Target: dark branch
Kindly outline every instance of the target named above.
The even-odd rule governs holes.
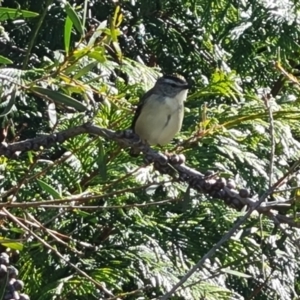
[[[123,148],[134,147],[142,152],[147,163],[153,163],[155,168],[163,174],[168,174],[176,180],[188,183],[190,187],[201,193],[211,196],[211,197],[223,200],[226,204],[239,210],[245,206],[253,208],[258,202],[258,196],[250,198],[243,188],[239,191],[232,188],[232,183],[215,175],[206,176],[199,172],[187,166],[176,156],[167,156],[154,150],[140,140],[138,136],[134,134],[131,130],[127,130],[118,132],[96,126],[89,123],[49,135],[45,135],[31,139],[6,145],[3,142],[0,147],[0,154],[9,158],[18,158],[17,154],[31,150],[38,150],[42,147],[49,148],[57,143],[62,143],[67,140],[78,135],[86,133],[100,136],[107,139],[112,140],[120,144]],[[273,209],[283,206],[289,206],[289,202],[272,201],[274,202],[264,202],[255,210],[271,218],[276,215],[277,219],[294,227],[300,227],[300,225],[291,218],[279,214]]]

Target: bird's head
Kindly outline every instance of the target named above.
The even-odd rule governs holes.
[[[174,97],[178,94],[184,90],[186,90],[190,87],[186,81],[182,76],[176,75],[165,75],[161,77],[156,81],[154,88],[154,89],[157,93],[161,93],[169,97]]]

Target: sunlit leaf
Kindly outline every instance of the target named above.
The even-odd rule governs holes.
[[[65,23],[64,33],[64,37],[65,49],[67,55],[68,55],[70,47],[70,43],[73,24],[69,16],[67,16]]]
[[[24,246],[23,245],[22,243],[7,239],[3,238],[0,238],[0,244],[4,246],[5,247],[16,250],[22,251]]]
[[[14,62],[9,59],[5,57],[0,55],[0,64],[11,64]]]
[[[247,278],[251,278],[252,276],[238,271],[227,268],[222,268],[221,270],[225,273],[233,275],[239,277]]]
[[[10,8],[4,7],[0,7],[0,21],[4,21],[8,19],[16,19],[21,17],[25,18],[29,18],[36,17],[40,14],[34,12],[23,10]]]
[[[56,110],[55,103],[49,103],[48,108],[48,112],[50,127],[52,128],[56,125],[57,121],[57,114]]]
[[[14,88],[10,93],[9,95],[6,95],[6,98],[8,98],[5,104],[5,109],[4,108],[3,112],[0,112],[0,117],[8,115],[12,110],[15,104],[16,94],[16,88]],[[3,107],[4,103],[1,103],[2,105]]]
[[[93,46],[95,42],[101,35],[106,28],[107,30],[107,20],[105,20],[101,22],[99,26],[98,26],[93,34],[90,39],[88,43],[89,48],[90,47]]]
[[[80,34],[81,35],[85,34],[84,33],[84,29],[82,25],[81,21],[78,15],[71,5],[67,2],[66,2],[65,6],[65,10],[67,14],[74,26]],[[70,26],[69,24],[68,26]]]
[[[86,105],[85,107],[82,103],[71,97],[66,95],[59,92],[48,89],[35,86],[31,88],[31,91],[36,92],[41,95],[44,95],[48,97],[55,102],[69,106],[74,108],[82,112],[86,110]]]
[[[75,74],[73,78],[76,79],[78,79],[85,75],[90,71],[97,66],[98,62],[93,62],[89,64],[82,68]]]
[[[53,197],[55,199],[61,199],[62,197],[62,195],[53,187],[47,183],[41,180],[37,179],[37,181],[42,190]]]

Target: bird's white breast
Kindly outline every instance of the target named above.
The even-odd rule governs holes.
[[[168,144],[180,130],[182,125],[183,117],[184,113],[183,109],[183,103],[186,99],[188,90],[185,90],[177,94],[175,98],[166,97],[162,102],[161,97],[155,94],[151,96],[151,99],[148,99],[144,105],[135,125],[135,131],[142,139],[146,141],[151,145],[160,145],[162,146]]]

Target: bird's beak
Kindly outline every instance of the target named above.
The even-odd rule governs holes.
[[[184,89],[190,89],[191,87],[191,85],[190,84],[186,84],[184,87]]]

